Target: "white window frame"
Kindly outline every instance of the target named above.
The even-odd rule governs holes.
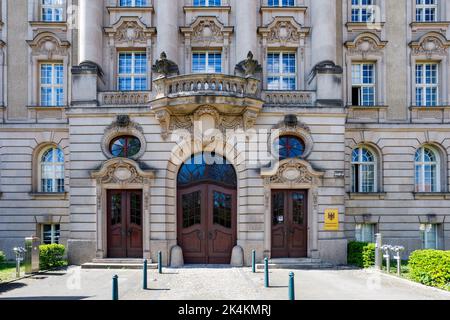
[[[351,9],[350,14],[350,18],[351,22],[366,22],[371,23],[373,18],[375,18],[374,5],[375,0],[370,0],[373,2],[369,5],[366,5],[362,4],[362,0],[358,0],[358,4],[354,5],[351,0],[350,1]],[[362,20],[363,15],[362,12],[364,9],[368,12],[370,12],[370,17],[371,15],[372,19],[368,19],[365,21]],[[358,10],[358,17],[357,21],[353,20],[353,10]]]
[[[64,87],[64,75],[65,71],[63,62],[41,61],[39,64],[39,103],[41,106],[58,107],[64,106],[65,97],[66,93]],[[50,84],[44,84],[42,80],[42,67],[45,65],[50,65],[52,72],[52,79]],[[51,88],[51,100],[50,104],[43,104],[42,88]],[[56,66],[61,66],[63,75],[62,83],[58,84],[56,82],[56,77],[57,73],[56,70]],[[61,104],[58,104],[57,95],[57,89],[62,89],[62,93],[63,95]]]
[[[414,70],[414,74],[415,90],[414,92],[415,96],[414,102],[416,106],[435,106],[439,105],[440,85],[440,80],[439,63],[435,62],[416,62]],[[436,83],[432,84],[426,84],[426,77],[425,72],[426,66],[432,66],[436,66]],[[436,88],[436,104],[427,104],[426,89],[429,88]],[[417,67],[422,65],[422,83],[417,83]],[[417,89],[422,87],[422,99],[421,104],[417,104]]]
[[[54,146],[46,148],[39,154],[38,175],[38,191],[42,193],[56,193],[65,192],[65,157],[64,152],[61,148]],[[52,177],[47,179],[52,179],[53,183],[52,182],[53,190],[51,191],[44,191],[42,186],[43,174],[44,166],[52,167]],[[63,162],[43,162],[42,158],[45,153],[51,149],[53,153],[53,158],[56,159],[56,154],[55,150],[60,149],[63,155]],[[57,188],[56,168],[60,166],[62,167],[63,181],[63,190],[59,191]]]
[[[375,242],[376,224],[372,223],[360,223],[355,225],[355,237],[356,241],[373,243]],[[366,234],[364,231],[365,228],[370,228],[371,238],[372,239],[367,239],[365,238]]]
[[[41,237],[43,245],[44,243],[44,227],[47,226],[51,226],[51,244],[58,244],[60,243],[59,238],[60,240],[61,229],[61,225],[59,224],[42,224],[41,227]],[[56,233],[56,226],[59,226],[59,235],[57,238]]]
[[[131,86],[130,90],[122,90],[123,91],[148,91],[148,68],[149,68],[147,59],[148,59],[147,53],[144,51],[119,51],[117,55],[117,90],[120,90],[120,78],[127,78],[131,79]],[[120,73],[120,58],[122,54],[132,54],[131,63],[132,61],[131,68],[131,73]],[[145,54],[146,68],[145,73],[134,73],[135,68],[136,54]],[[135,78],[141,78],[145,76],[146,90],[135,90]]]
[[[439,247],[439,225],[434,223],[433,224],[427,223],[425,224],[421,224],[420,227],[422,244],[422,248],[425,249],[438,249]],[[427,248],[429,234],[432,232],[434,233],[435,241],[435,247],[433,248]]]
[[[151,0],[145,0],[145,4],[142,5],[138,5],[136,4],[137,0],[129,0],[131,1],[131,5],[122,5],[120,4],[120,0],[118,0],[118,6],[121,7],[144,7],[148,6],[148,2]]]
[[[294,78],[295,82],[295,87],[293,90],[298,90],[298,76],[299,70],[298,72],[297,52],[293,51],[280,51],[272,50],[267,52],[267,75],[266,79],[267,83],[267,90],[275,91],[279,90],[284,91],[288,91],[293,89],[284,89],[281,87],[283,83],[283,78]],[[286,54],[293,54],[295,63],[295,73],[283,73],[283,56]],[[279,54],[279,72],[275,73],[269,72],[269,54]],[[269,78],[278,78],[279,82],[278,81],[279,85],[278,89],[269,89],[268,84],[269,86]]]
[[[425,4],[425,0],[418,0],[422,3],[418,4],[417,5],[417,0],[413,0],[415,4],[415,10],[414,12],[415,18],[414,18],[416,22],[434,22],[438,21],[438,8],[439,8],[438,4],[438,0],[433,0],[436,2],[433,4]],[[434,19],[429,21],[425,21],[425,15],[426,9],[434,9]],[[420,19],[418,21],[417,16],[417,10],[421,9]]]
[[[214,4],[210,4],[210,2],[214,2],[214,0],[204,0],[205,2],[205,4],[203,5],[197,5],[195,4],[195,0],[192,0],[192,5],[196,7],[204,7],[202,6],[209,7],[217,7],[222,6],[222,0],[220,0],[218,5]]]
[[[220,54],[221,70],[219,73],[215,72],[213,73],[218,74],[222,74],[224,69],[223,63],[224,63],[223,57],[223,53],[219,50],[193,50],[191,56],[192,61],[191,66],[191,72],[195,74],[202,73],[212,73],[208,71],[209,61],[209,55],[212,54]],[[201,72],[194,71],[194,54],[205,54],[205,66],[206,70]]]
[[[374,190],[369,193],[373,193],[377,192],[378,185],[377,180],[378,180],[377,171],[377,159],[376,155],[373,151],[366,147],[362,146],[352,149],[351,162],[351,188],[352,192],[357,193],[367,193],[362,191],[363,189],[363,170],[361,170],[361,165],[369,166],[373,166],[373,172],[374,176],[373,189]],[[373,162],[363,162],[362,160],[363,150],[367,150],[371,154],[373,158]],[[358,186],[354,186],[354,166],[358,166]],[[353,161],[353,152],[358,149],[358,161]]]
[[[269,0],[267,0],[267,6],[272,7],[284,7],[288,8],[291,7],[295,7],[296,5],[296,0],[294,0],[292,5],[284,5],[283,2],[284,1],[286,0],[274,0],[274,1],[278,1],[278,5],[271,5],[269,4]],[[287,0],[288,1],[290,0]]]
[[[44,0],[39,0],[40,2],[40,13],[41,21],[48,22],[61,22],[65,21],[65,9],[66,1],[64,0],[53,0],[54,2],[55,3],[48,4],[44,4]],[[52,19],[50,20],[44,20],[44,10],[46,9],[50,9],[52,13]],[[62,9],[61,17],[61,21],[56,19],[56,15],[57,9]],[[57,3],[60,2],[59,4]]]
[[[373,62],[352,62],[351,67],[351,85],[352,89],[351,93],[352,97],[352,103],[354,106],[375,106],[377,103],[377,64]],[[372,83],[363,83],[363,65],[373,65],[373,79]],[[365,104],[363,100],[363,88],[373,88],[373,104]],[[360,65],[359,79],[359,83],[354,83],[354,73],[353,69],[355,65]],[[357,88],[355,87],[359,88],[359,103],[356,105],[353,102],[353,88]]]
[[[437,193],[441,192],[440,169],[440,162],[441,164],[439,153],[434,149],[428,146],[423,146],[415,152],[420,151],[420,156],[421,158],[419,162],[414,159],[414,176],[415,192],[437,192]],[[435,190],[425,191],[425,166],[431,166],[435,165],[436,175],[436,181]],[[425,149],[430,150],[434,155],[437,161],[431,162],[425,162]],[[420,166],[419,172],[420,176],[419,178],[420,180],[418,185],[416,180],[417,172],[417,166]],[[431,187],[433,190],[433,185]]]

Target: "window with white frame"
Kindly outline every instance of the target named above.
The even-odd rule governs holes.
[[[64,106],[64,68],[62,63],[46,62],[40,63],[40,106]]]
[[[438,153],[428,147],[422,147],[416,152],[415,159],[415,192],[440,192],[439,171],[439,160]]]
[[[375,63],[352,63],[352,105],[357,106],[374,106],[375,104],[376,79],[375,74]]]
[[[275,7],[286,7],[295,6],[295,0],[268,0],[268,6]]]
[[[193,0],[193,5],[196,6],[221,6],[221,0]]]
[[[60,193],[64,192],[64,156],[63,152],[60,148],[52,147],[44,151],[40,159],[40,192],[47,193]]]
[[[145,52],[120,52],[118,58],[118,90],[123,91],[142,91],[147,90],[147,56]]]
[[[352,168],[351,172],[352,176],[352,192],[357,193],[365,193],[376,192],[377,188],[376,173],[376,159],[374,155],[371,151],[364,147],[360,147],[353,150],[351,166]]]
[[[42,236],[41,238],[44,244],[48,245],[49,244],[59,244],[60,232],[60,225],[58,224],[43,224],[42,227]]]
[[[213,51],[197,51],[192,53],[192,73],[222,73],[222,56],[221,52]]]
[[[415,0],[416,2],[416,21],[419,22],[433,22],[437,21],[437,12],[438,8],[437,1],[439,0]]]
[[[119,6],[124,7],[143,7],[147,6],[147,0],[120,0],[119,5]]]
[[[268,70],[267,86],[268,90],[296,90],[297,86],[297,77],[296,54],[292,52],[269,52],[267,58],[267,72]]]
[[[355,237],[356,241],[363,242],[367,242],[371,243],[375,242],[375,224],[363,223],[365,224],[356,224],[355,229]]]
[[[351,3],[351,21],[354,22],[372,22],[375,16],[374,15],[374,0],[352,0]]]
[[[65,0],[41,0],[41,17],[42,21],[47,22],[60,22],[64,20],[64,10]]]
[[[425,249],[438,249],[438,225],[436,224],[422,224],[420,225],[420,229],[422,244],[422,248]]]
[[[416,96],[416,106],[435,106],[438,104],[439,94],[439,80],[438,63],[417,63],[415,70]]]

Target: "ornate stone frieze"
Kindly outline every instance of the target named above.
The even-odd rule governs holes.
[[[68,50],[70,47],[70,43],[67,41],[63,41],[59,39],[56,35],[51,32],[42,32],[37,35],[33,40],[27,41],[32,50],[32,56],[39,56],[43,55],[50,60],[55,56],[68,56]]]
[[[149,179],[153,179],[154,175],[153,171],[144,171],[140,168],[136,162],[130,159],[116,158],[106,161],[98,171],[95,171],[91,173],[92,178],[96,179],[98,185],[109,184],[118,184],[122,186],[130,184],[140,184],[149,183]]]
[[[352,41],[348,41],[345,45],[348,51],[348,54],[362,56],[364,60],[368,55],[379,55],[379,56],[383,55],[383,51],[388,41],[382,41],[375,33],[366,32],[359,35]]]
[[[120,45],[124,46],[124,45],[132,47],[138,44],[147,45],[151,38],[155,32],[155,28],[148,27],[137,17],[121,17],[115,24],[110,27],[105,28],[105,33],[110,37],[110,46]]]
[[[193,45],[210,46],[211,44],[215,44],[224,46],[228,46],[231,33],[234,31],[233,27],[227,27],[222,24],[216,17],[211,16],[211,17],[200,16],[188,27],[182,27],[181,31],[185,36],[187,44]]]
[[[444,35],[437,32],[431,32],[424,35],[419,41],[410,43],[410,47],[412,48],[412,55],[417,56],[426,56],[429,60],[434,56],[446,56],[448,52],[448,48],[450,47],[450,41],[447,40]]]
[[[309,34],[310,29],[303,27],[298,23],[297,23],[293,17],[277,17],[266,27],[259,28],[259,32],[263,37],[263,41],[268,44],[276,44],[282,46],[290,45],[295,46],[303,46],[305,37]]]
[[[254,76],[258,73],[262,73],[262,67],[258,62],[257,60],[253,59],[253,54],[250,50],[249,52],[246,59],[238,63],[235,68],[235,74],[242,76],[249,77]]]
[[[317,185],[320,183],[319,178],[323,176],[324,173],[320,172],[314,170],[310,164],[304,160],[298,159],[286,159],[277,164],[276,168],[264,169],[261,170],[261,174],[264,180],[264,185],[273,185],[280,184],[294,187],[297,185]]]

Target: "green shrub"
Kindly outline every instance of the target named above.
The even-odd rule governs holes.
[[[0,251],[0,263],[2,263],[6,261],[6,257],[3,251]]]
[[[373,266],[375,263],[375,244],[371,243],[354,241],[348,242],[347,264],[357,266],[361,268],[367,268]]]
[[[39,247],[40,251],[39,256],[40,254],[40,269],[46,270],[66,265],[66,261],[64,259],[65,247],[60,244],[51,244],[49,245],[40,245]]]
[[[418,250],[411,253],[408,264],[410,272],[410,276],[412,280],[419,282],[425,285],[437,287],[445,289],[450,289],[450,251],[432,250]]]
[[[363,264],[364,268],[368,268],[374,266],[375,264],[375,244],[373,243],[368,243],[367,245],[363,247],[363,254],[362,252],[363,258]]]

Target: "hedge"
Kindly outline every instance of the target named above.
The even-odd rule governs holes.
[[[376,244],[372,243],[352,241],[348,243],[348,247],[347,262],[350,265],[354,265],[363,268],[367,268],[373,266],[375,263],[375,245]]]
[[[432,250],[418,250],[411,253],[408,264],[409,266],[411,279],[425,285],[446,289],[450,289],[450,251]]]
[[[6,261],[6,257],[3,251],[0,251],[0,263],[2,263]]]
[[[64,259],[65,248],[64,245],[58,244],[52,244],[48,245],[40,245],[39,247],[40,253],[39,251],[40,261],[40,269],[46,270],[66,265],[66,261]]]

